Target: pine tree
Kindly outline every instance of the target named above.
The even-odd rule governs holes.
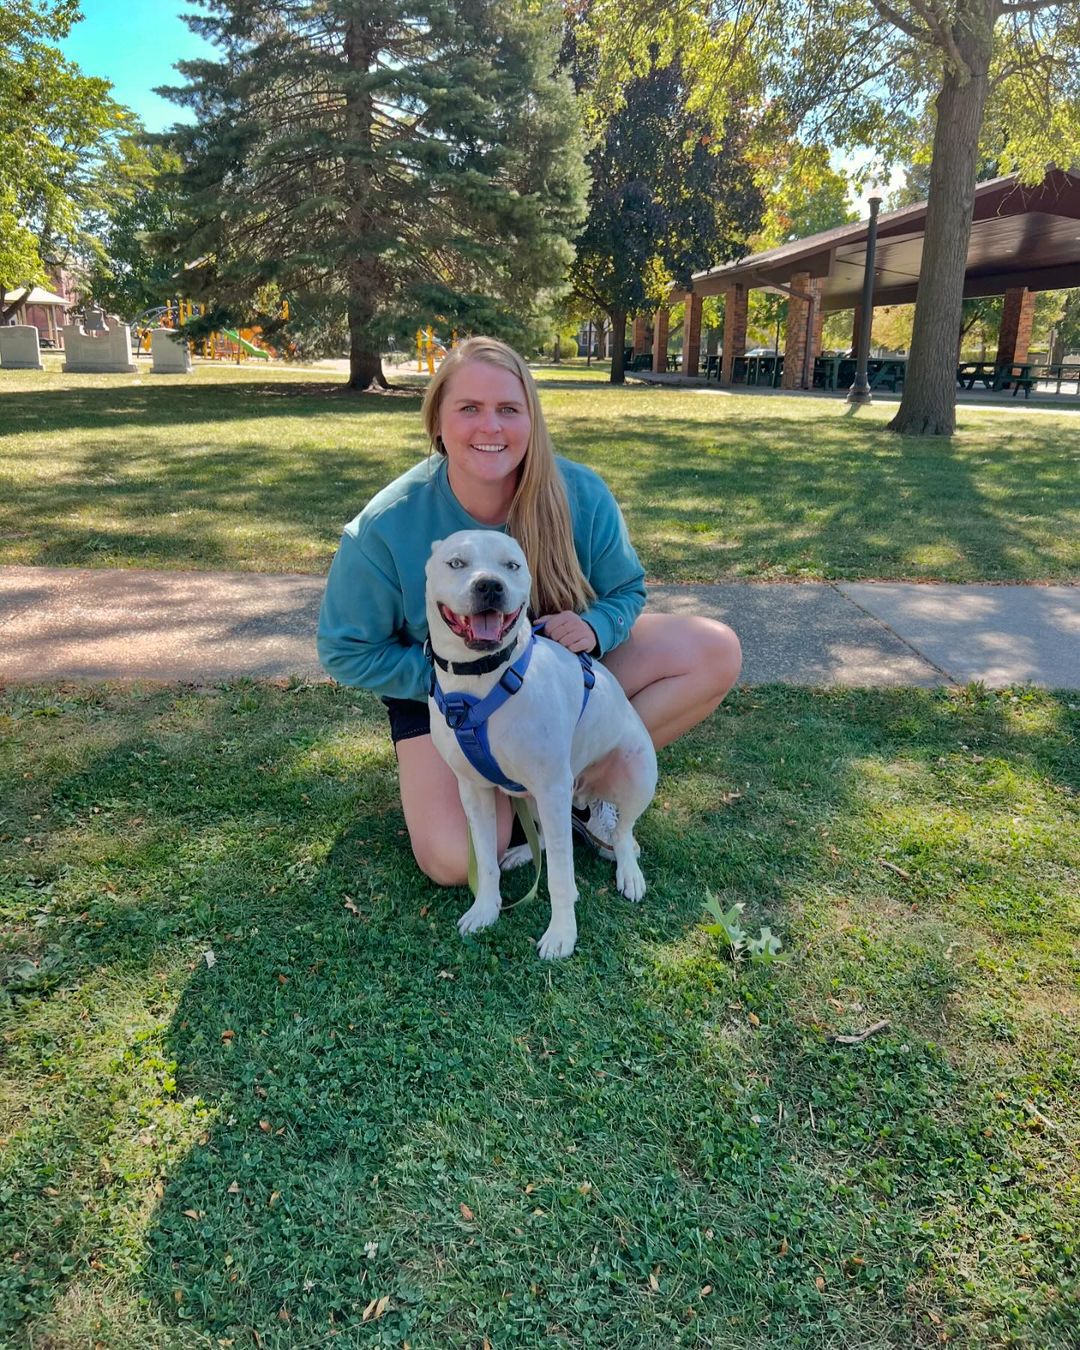
[[[488,331],[513,337],[565,273],[583,211],[585,176],[574,95],[556,68],[560,8],[548,0],[198,0],[210,12],[187,21],[221,49],[221,60],[181,63],[186,87],[164,91],[195,113],[196,125],[174,127],[169,137],[186,165],[178,180],[186,218],[183,227],[158,239],[182,263],[185,292],[209,304],[204,326],[257,322],[312,354],[333,350],[348,330],[351,387],[361,389],[383,380],[380,356],[392,335],[405,342],[418,325],[436,321],[442,331]],[[288,319],[277,302],[289,298]]]

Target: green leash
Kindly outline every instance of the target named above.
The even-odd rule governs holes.
[[[532,900],[537,894],[542,872],[542,853],[537,829],[531,813],[523,797],[513,796],[511,800],[515,814],[522,827],[531,851],[535,871],[533,884],[527,893],[509,904],[503,906],[500,912],[504,912],[523,902]],[[476,856],[471,829],[467,822],[468,846],[468,884],[475,898],[479,881]]]

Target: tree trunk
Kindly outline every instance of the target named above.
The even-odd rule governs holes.
[[[909,359],[900,408],[888,428],[902,434],[951,435],[955,429],[957,332],[961,329],[964,281],[977,175],[979,140],[988,90],[994,6],[984,3],[961,9],[953,27],[954,39],[968,70],[959,73],[949,65],[936,103],[937,113],[921,266]]]
[[[370,318],[358,313],[354,315],[353,295],[350,295],[349,312],[350,342],[350,366],[348,388],[362,392],[374,384],[387,389],[389,384],[383,372],[381,353],[373,347],[370,338]]]
[[[375,384],[387,389],[375,327],[378,293],[378,258],[364,252],[365,237],[369,231],[368,221],[372,188],[370,167],[374,108],[370,93],[357,81],[346,95],[345,113],[350,142],[355,150],[365,149],[366,154],[355,154],[345,165],[348,230],[356,252],[348,267],[348,290],[347,309],[350,338],[350,373],[348,388],[362,392]],[[374,35],[365,25],[361,17],[349,21],[345,38],[345,58],[351,74],[361,77],[367,76],[376,46]]]
[[[610,379],[611,384],[625,384],[624,367],[624,356],[627,314],[625,310],[613,310],[610,315],[612,324],[612,341]]]
[[[24,302],[31,293],[31,289],[24,287],[18,292],[12,292],[16,298],[8,304],[6,298],[7,292],[4,287],[0,285],[0,323],[6,324],[9,319]]]

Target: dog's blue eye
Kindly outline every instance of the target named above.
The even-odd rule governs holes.
[[[520,570],[520,564],[515,561],[511,560],[506,562],[505,566],[506,566],[508,570],[515,571]]]
[[[447,565],[453,569],[460,569],[466,565],[463,559],[455,557],[447,561]]]

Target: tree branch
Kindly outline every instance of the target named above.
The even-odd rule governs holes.
[[[927,28],[921,28],[909,20],[885,0],[872,0],[873,6],[883,18],[908,35],[916,40],[933,44],[934,40],[932,32]]]
[[[922,17],[937,40],[936,44],[944,51],[958,78],[963,84],[971,79],[971,71],[956,45],[951,24],[944,22],[935,14],[932,4],[924,0],[911,0],[912,6]]]
[[[998,8],[1000,13],[1035,13],[1045,9],[1059,7],[1063,0],[1015,0],[1011,3],[1006,0],[998,0]]]

